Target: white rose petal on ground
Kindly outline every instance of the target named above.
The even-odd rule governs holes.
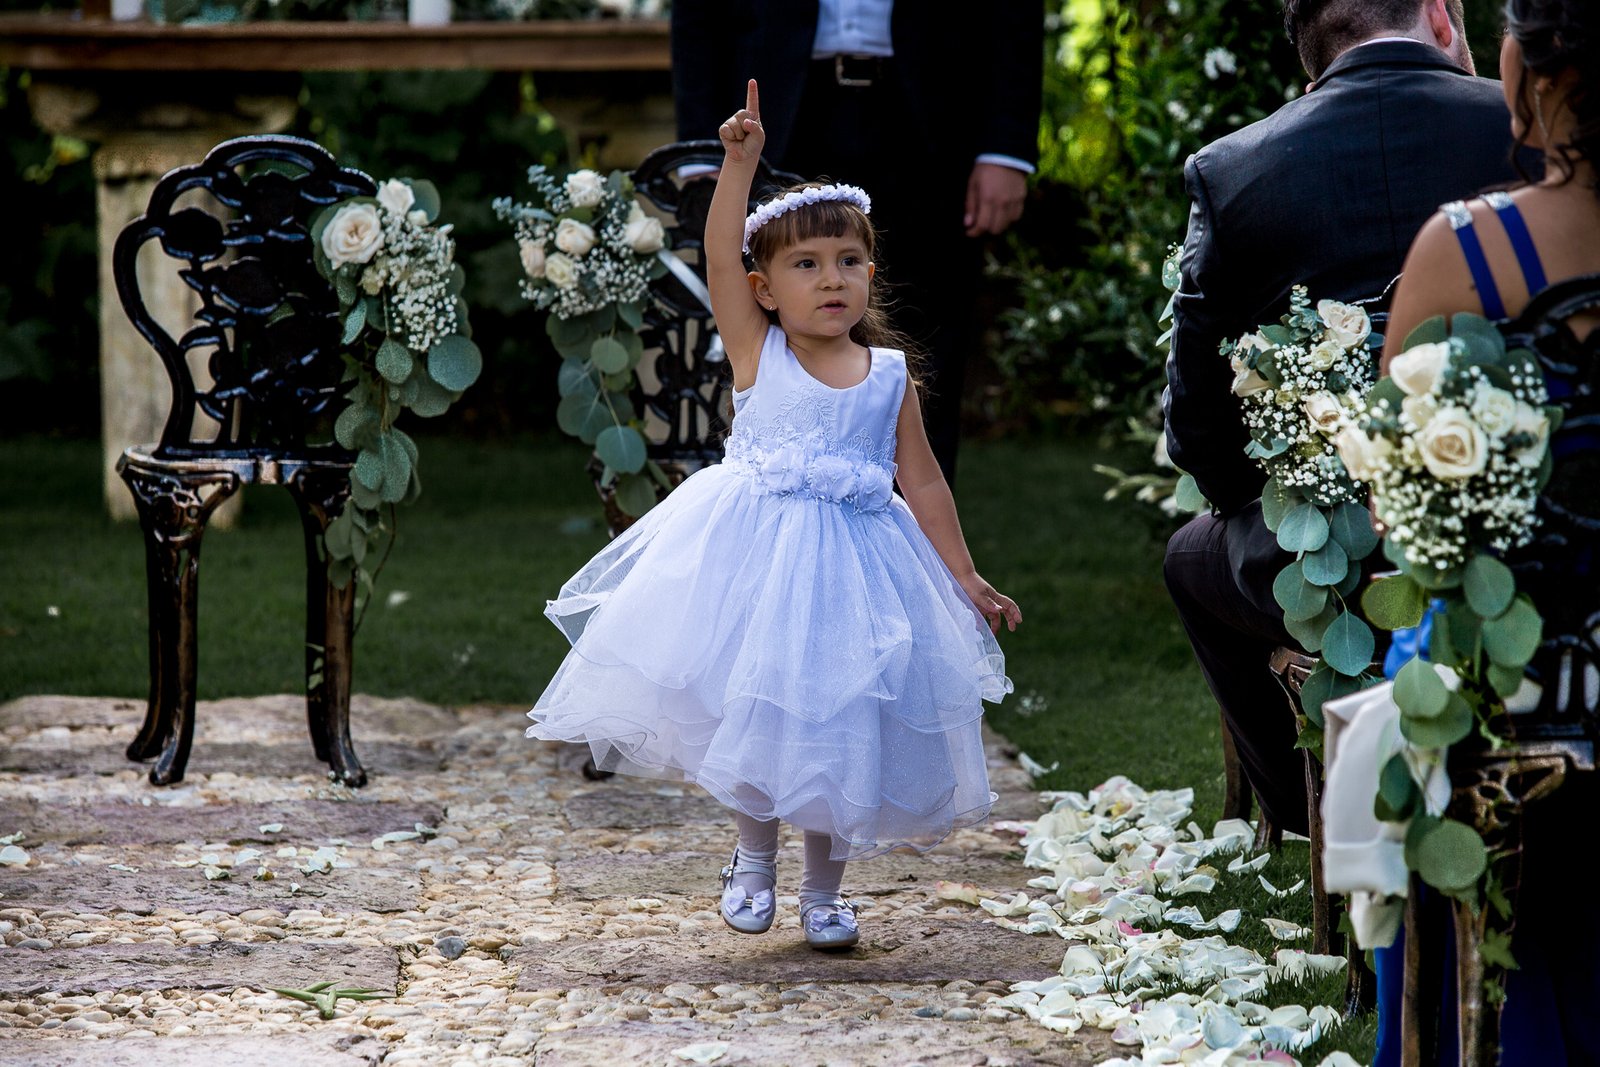
[[[28,852],[19,846],[12,844],[0,848],[0,866],[26,866],[30,861],[30,856]]]
[[[672,1054],[676,1059],[686,1062],[701,1064],[713,1063],[725,1056],[732,1047],[726,1042],[703,1042],[685,1046],[672,1050]]]
[[[0,846],[15,844],[17,842],[23,840],[26,835],[25,832],[19,831],[4,836],[0,836]]]
[[[1280,940],[1300,940],[1310,935],[1310,929],[1295,923],[1271,917],[1263,917],[1260,921],[1266,926],[1274,938]]]

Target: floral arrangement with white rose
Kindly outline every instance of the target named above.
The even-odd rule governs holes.
[[[482,356],[470,337],[467,308],[461,297],[465,277],[455,258],[450,224],[437,225],[440,198],[432,183],[423,180],[389,179],[379,185],[376,197],[355,197],[326,208],[311,224],[316,268],[334,285],[340,307],[350,400],[336,420],[333,432],[340,445],[357,453],[348,502],[323,535],[332,575],[342,585],[354,577],[369,598],[377,571],[366,564],[380,546],[393,544],[396,504],[414,499],[421,492],[417,445],[395,422],[404,410],[426,418],[443,414],[481,374]]]
[[[1382,346],[1367,312],[1357,305],[1322,299],[1313,306],[1306,287],[1296,285],[1291,292],[1289,312],[1276,323],[1219,346],[1235,373],[1231,391],[1240,398],[1249,439],[1245,451],[1269,475],[1261,499],[1264,520],[1282,548],[1296,556],[1274,581],[1274,597],[1284,612],[1287,630],[1318,662],[1303,687],[1300,745],[1320,751],[1323,701],[1358,690],[1377,680],[1369,670],[1375,649],[1374,633],[1348,603],[1361,581],[1361,564],[1379,542],[1364,504],[1365,487],[1342,461],[1334,440],[1362,413],[1375,377],[1375,349]]]
[[[493,202],[496,213],[513,226],[525,275],[520,288],[537,309],[547,312],[546,329],[563,361],[556,380],[561,398],[556,418],[563,431],[592,446],[602,465],[600,483],[627,515],[640,516],[657,502],[657,487],[670,488],[670,480],[648,456],[642,421],[632,399],[643,347],[639,334],[650,299],[650,283],[668,271],[659,254],[668,246],[662,223],[642,210],[626,173],[579,169],[559,181],[542,166],[533,166],[527,175],[536,195],[530,203],[501,198]]]
[[[1414,659],[1397,674],[1393,692],[1404,746],[1382,770],[1376,808],[1379,817],[1402,825],[1408,866],[1442,892],[1492,909],[1482,953],[1489,968],[1513,967],[1502,877],[1476,828],[1444,815],[1450,792],[1439,788],[1450,747],[1478,732],[1492,747],[1505,732],[1505,700],[1522,686],[1525,668],[1542,640],[1542,619],[1528,596],[1517,593],[1514,574],[1499,556],[1529,542],[1538,521],[1535,504],[1552,471],[1549,440],[1560,419],[1560,408],[1549,406],[1543,375],[1530,352],[1508,349],[1496,326],[1480,316],[1462,314],[1426,322],[1407,339],[1408,347],[1390,361],[1389,375],[1373,388],[1364,416],[1341,432],[1338,445],[1348,469],[1371,486],[1373,509],[1386,528],[1385,554],[1401,573],[1370,585],[1361,602],[1369,620],[1387,630],[1418,625],[1432,602],[1429,661]]]

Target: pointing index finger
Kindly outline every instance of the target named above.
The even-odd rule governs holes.
[[[759,121],[759,93],[756,79],[749,79],[747,86],[747,97],[746,110]]]

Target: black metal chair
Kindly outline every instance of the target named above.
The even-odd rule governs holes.
[[[1562,787],[1571,777],[1593,774],[1600,727],[1600,493],[1600,328],[1580,338],[1573,323],[1600,320],[1600,274],[1554,284],[1537,295],[1519,316],[1499,325],[1510,348],[1526,348],[1537,356],[1564,420],[1552,438],[1555,474],[1537,502],[1540,521],[1533,543],[1508,556],[1519,590],[1529,594],[1544,620],[1544,637],[1525,674],[1541,688],[1537,705],[1509,714],[1508,742],[1496,751],[1475,734],[1450,749],[1450,775],[1456,786],[1449,814],[1479,829],[1493,855],[1509,855],[1517,866],[1506,888],[1515,910],[1527,820],[1572,818],[1580,827],[1593,818],[1592,810],[1564,811]],[[1414,876],[1406,914],[1405,996],[1402,1023],[1402,1062],[1409,1067],[1440,1063],[1441,1024],[1455,1023],[1462,1067],[1489,1067],[1499,1061],[1499,1010],[1486,994],[1480,949],[1491,907],[1478,910],[1424,890]],[[1443,1019],[1441,983],[1447,938],[1454,942],[1458,1016]]]
[[[322,554],[321,533],[344,506],[354,456],[331,442],[331,420],[344,405],[343,348],[335,288],[316,271],[308,226],[324,207],[349,197],[376,193],[371,177],[341,166],[317,144],[287,136],[257,136],[224,141],[197,164],[172,171],[155,187],[146,213],[122,231],[114,248],[113,269],[120,301],[133,324],[155,349],[171,381],[172,405],[159,443],[128,447],[116,467],[135,498],[146,543],[149,613],[150,688],[145,722],[126,754],[138,762],[157,757],[148,778],[158,786],[178,782],[184,774],[194,731],[198,645],[197,610],[200,548],[207,521],[220,504],[248,483],[283,485],[291,492],[302,518],[307,566],[306,658],[308,721],[317,758],[329,764],[332,777],[354,787],[366,782],[349,734],[349,711],[355,584],[334,585]],[[141,247],[154,239],[168,257],[181,261],[180,275],[201,299],[192,327],[174,340],[143,302],[136,266]],[[190,359],[204,354],[214,385],[200,389],[191,371]],[[211,435],[195,426],[203,414],[220,424]]]

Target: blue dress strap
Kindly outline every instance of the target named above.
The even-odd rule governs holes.
[[[1506,315],[1504,306],[1482,247],[1474,228],[1470,210],[1463,201],[1454,201],[1442,206],[1441,210],[1445,215],[1461,247],[1475,285],[1479,292],[1485,316],[1492,320],[1504,319]]]
[[[1530,297],[1545,289],[1548,284],[1544,270],[1530,233],[1522,216],[1509,195],[1503,190],[1484,194],[1483,199],[1497,214],[1508,236],[1522,272]]]

